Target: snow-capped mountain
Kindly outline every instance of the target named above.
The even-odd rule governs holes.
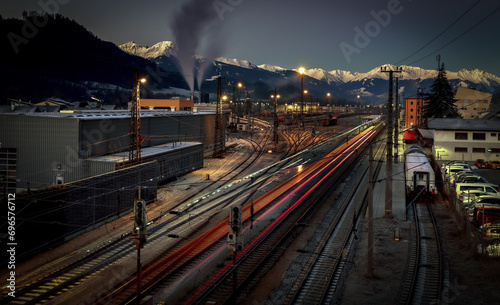
[[[140,45],[132,41],[126,43],[119,46],[119,48],[128,53],[148,59],[152,59],[157,58],[163,56],[177,56],[178,49],[173,42],[168,41],[160,42],[150,47]]]
[[[386,66],[391,69],[395,69],[395,65],[383,65],[366,72],[355,72],[340,70],[327,71],[320,68],[312,68],[305,71],[305,81],[307,86],[318,95],[322,95],[326,92],[335,92],[335,96],[349,98],[359,95],[366,101],[375,101],[387,94],[387,86],[388,74],[381,71],[381,67]],[[195,61],[198,68],[202,66],[207,69],[204,75],[225,75],[227,79],[236,79],[248,83],[265,82],[282,85],[286,83],[297,85],[297,69],[288,69],[267,64],[256,65],[246,60],[223,58],[209,59],[199,56],[195,56]],[[151,60],[167,71],[174,70],[177,63],[177,54],[178,50],[174,43],[165,40],[150,47],[141,46],[133,42],[129,42],[118,47],[124,51]],[[486,92],[492,92],[500,86],[500,77],[491,74],[477,69],[473,70],[463,69],[457,72],[447,71],[447,78],[452,86],[462,86],[473,87]],[[437,74],[437,70],[428,70],[417,67],[407,66],[401,66],[402,70],[400,82],[400,88],[404,88],[405,95],[409,96],[416,93],[417,88],[422,88],[428,92]]]

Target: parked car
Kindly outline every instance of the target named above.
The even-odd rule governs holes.
[[[444,175],[445,179],[449,179],[454,173],[462,171],[468,171],[472,172],[469,165],[465,164],[461,164],[459,165],[454,165],[446,168],[444,172]]]
[[[445,172],[449,167],[457,165],[463,166],[466,165],[468,166],[468,163],[464,161],[449,161],[442,165],[441,170],[443,172]]]
[[[500,207],[500,196],[490,195],[492,194],[486,193],[482,193],[472,197],[470,197],[464,196],[464,200],[462,202],[464,207],[466,211],[470,208],[469,207],[473,205],[481,202],[483,204],[498,204]],[[488,201],[491,203],[485,202],[487,203],[483,203],[483,201]]]
[[[484,224],[493,222],[500,221],[500,198],[482,198],[475,201],[476,202],[469,206],[468,212],[469,219],[474,226],[479,227]],[[486,201],[491,201],[491,202],[495,201],[496,203],[492,204],[490,203],[486,203]]]
[[[472,202],[473,201],[479,198],[483,198],[487,196],[495,196],[500,198],[500,196],[497,192],[497,194],[484,192],[479,190],[468,190],[470,191],[465,191],[460,193],[458,199],[461,201],[464,206],[469,206]]]
[[[498,196],[500,195],[497,189],[498,188],[496,185],[485,183],[457,183],[455,187],[456,192],[458,199],[462,192],[465,192],[475,190],[483,192],[490,193],[493,195]]]
[[[480,237],[484,238],[486,244],[500,245],[500,221],[495,221],[497,222],[488,223],[481,226],[480,227],[479,231],[481,236]]]
[[[488,168],[488,163],[483,159],[477,159],[475,163],[473,164],[479,168]]]
[[[452,174],[449,179],[450,183],[452,183],[454,187],[457,182],[467,177],[480,177],[480,176],[473,172],[468,170],[463,170],[465,171],[460,171]]]
[[[488,162],[488,168],[493,169],[500,169],[500,161],[497,161],[493,160],[493,161]]]
[[[480,176],[467,176],[465,177],[460,178],[462,179],[456,180],[456,183],[489,183],[487,180]]]

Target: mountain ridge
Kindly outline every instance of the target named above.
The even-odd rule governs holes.
[[[396,66],[389,64],[385,64],[374,68],[367,72],[355,72],[339,69],[328,71],[321,68],[310,68],[305,70],[305,75],[320,81],[324,81],[328,84],[335,83],[346,83],[366,80],[369,79],[387,79],[386,73],[381,72],[380,68],[385,66],[395,70]],[[162,41],[149,48],[130,42],[117,46],[121,49],[128,53],[148,59],[155,58],[162,56],[172,57],[176,57],[178,50],[174,43],[170,41]],[[449,80],[457,80],[480,84],[488,87],[500,85],[500,77],[479,69],[468,70],[462,69],[456,72],[447,70],[447,76]],[[292,71],[297,72],[297,69],[289,69],[267,64],[256,65],[247,60],[237,59],[231,59],[223,57],[219,57],[214,59],[207,59],[213,61],[236,66],[247,69],[262,69],[274,73],[286,71]],[[437,74],[437,70],[428,70],[418,67],[402,65],[402,74],[403,79],[410,80],[421,80],[434,79]]]

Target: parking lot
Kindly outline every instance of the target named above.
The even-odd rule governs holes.
[[[482,177],[489,181],[489,183],[495,184],[499,186],[500,188],[500,169],[486,169],[483,168],[479,169],[473,169],[473,172],[476,173]],[[447,162],[443,161],[439,161],[438,164],[441,167],[445,163]],[[471,166],[473,166],[475,162],[470,161],[466,162]]]
[[[479,175],[489,181],[489,182],[497,185],[500,186],[500,169],[476,169],[472,171],[476,173]]]

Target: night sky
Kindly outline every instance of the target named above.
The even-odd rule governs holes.
[[[337,69],[359,72],[366,72],[382,64],[410,65],[430,69],[437,69],[436,54],[439,53],[448,70],[479,69],[500,76],[500,36],[500,2],[491,0],[453,0],[352,0],[348,1],[322,0],[148,0],[142,1],[114,0],[4,0],[0,3],[0,11],[3,18],[20,18],[23,10],[54,11],[77,21],[103,40],[119,44],[131,41],[147,46],[166,40],[178,43],[176,37],[188,38],[188,44],[196,54],[213,58],[219,56],[248,60],[255,64],[269,64],[291,69],[302,65],[308,68],[321,68],[329,71]],[[449,29],[418,53],[405,60],[455,22]],[[42,7],[40,3],[53,4],[47,9]],[[189,7],[184,15],[180,14],[184,6]],[[176,23],[182,30],[174,31]],[[455,21],[469,9],[459,21]],[[450,44],[437,52],[440,47]]]

